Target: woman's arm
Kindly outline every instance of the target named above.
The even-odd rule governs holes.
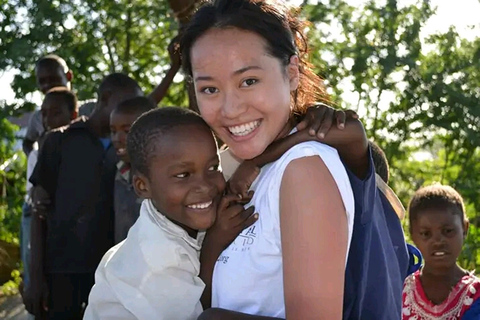
[[[342,315],[345,268],[348,239],[348,229],[346,211],[336,183],[326,165],[319,157],[314,156],[294,160],[287,167],[283,176],[280,192],[280,219],[283,262],[285,306],[287,319],[325,319],[332,320],[341,319]]]

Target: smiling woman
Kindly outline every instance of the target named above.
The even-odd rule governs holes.
[[[352,232],[354,204],[352,191],[347,174],[335,150],[316,141],[296,145],[276,161],[264,167],[252,187],[255,192],[251,203],[259,214],[259,219],[253,226],[243,231],[222,254],[213,273],[212,306],[235,311],[235,319],[271,317],[299,319],[341,319],[342,311],[345,263]],[[191,23],[184,32],[181,44],[184,69],[193,81],[201,115],[237,159],[245,160],[257,157],[273,142],[292,133],[297,115],[303,115],[307,106],[317,100],[325,97],[320,85],[320,79],[313,74],[307,61],[306,39],[302,32],[304,24],[286,8],[270,1],[244,0],[218,0],[206,4],[194,15]],[[209,279],[203,279],[209,288]]]

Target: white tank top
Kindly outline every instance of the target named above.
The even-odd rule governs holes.
[[[280,232],[279,205],[280,186],[283,174],[288,164],[295,159],[311,156],[320,156],[329,170],[336,183],[340,193],[346,210],[348,225],[348,247],[352,236],[354,212],[354,197],[346,171],[335,149],[317,142],[306,142],[294,146],[278,160],[263,167],[260,174],[254,182],[251,189],[255,191],[253,199],[247,207],[253,204],[259,214],[259,219],[250,227],[244,230],[236,239],[221,255],[216,263],[213,276],[212,299],[212,306],[245,313],[265,316],[285,318],[285,310],[283,284],[282,252]]]

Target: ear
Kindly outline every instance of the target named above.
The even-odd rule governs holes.
[[[294,91],[298,89],[300,77],[299,64],[299,59],[297,55],[292,55],[290,58],[289,65],[288,63],[287,70],[289,78],[290,87],[290,91]]]
[[[73,120],[77,118],[78,116],[78,111],[74,110],[71,115],[71,120]]]
[[[151,198],[150,186],[148,180],[144,175],[140,174],[134,174],[132,179],[132,183],[135,191],[136,193],[140,198],[147,199]]]
[[[66,77],[67,81],[70,82],[73,80],[73,73],[70,69],[68,72],[67,70]]]

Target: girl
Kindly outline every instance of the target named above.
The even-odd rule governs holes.
[[[352,190],[346,171],[335,150],[318,142],[306,142],[294,146],[278,160],[262,168],[252,187],[255,193],[251,202],[259,213],[259,219],[254,225],[243,231],[218,259],[213,277],[212,306],[258,316],[300,319],[341,319],[346,258],[352,233],[354,206]],[[307,106],[325,95],[320,89],[320,82],[304,59],[306,45],[301,23],[287,11],[263,1],[245,0],[219,0],[200,9],[183,35],[181,43],[184,70],[192,78],[201,115],[238,160],[256,158],[273,142],[294,132],[296,115],[303,115]],[[224,249],[215,246],[215,241],[209,241],[208,234],[201,253]],[[352,171],[365,172],[369,164],[367,159],[352,164]],[[366,154],[367,142],[361,141],[356,152]],[[209,264],[202,261],[202,269]]]
[[[480,279],[475,276],[473,272],[464,271],[457,263],[468,229],[469,223],[466,215],[462,198],[452,187],[437,184],[423,188],[417,191],[410,202],[409,209],[410,232],[412,239],[423,255],[425,263],[421,270],[417,271],[406,279],[404,286],[403,299],[403,320],[415,319],[420,320],[441,319],[445,320],[466,319],[480,319]]]

